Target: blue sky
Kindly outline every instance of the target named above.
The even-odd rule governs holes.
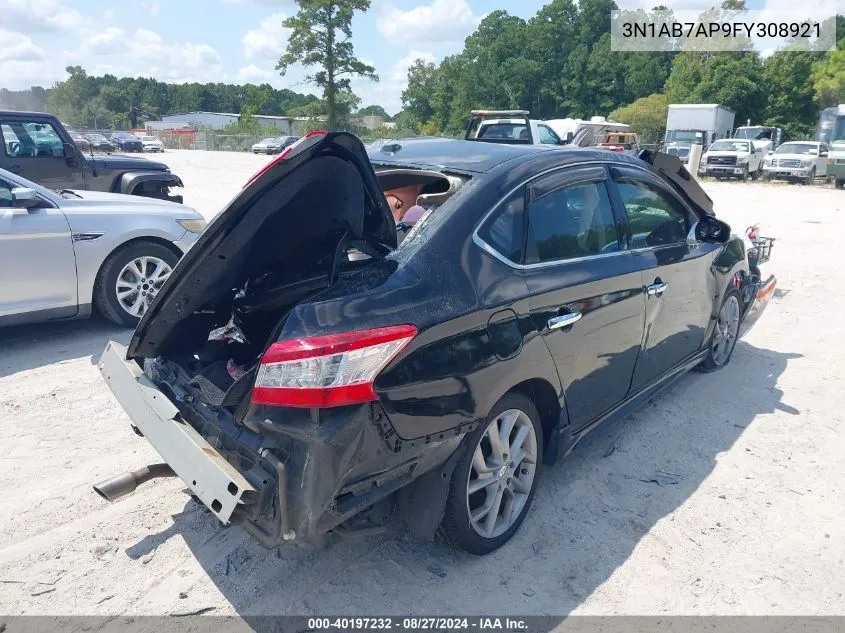
[[[235,83],[270,83],[277,87],[288,87],[305,93],[314,89],[301,83],[304,69],[294,68],[282,78],[273,68],[285,45],[287,35],[280,22],[297,10],[294,0],[59,0],[0,0],[0,86],[18,90],[33,85],[49,86],[65,77],[64,68],[72,64],[82,65],[91,74],[111,73],[120,76],[151,76],[167,82],[216,81]],[[392,113],[401,109],[400,94],[404,86],[407,67],[416,58],[437,61],[461,49],[464,38],[472,32],[484,14],[499,8],[528,19],[545,3],[541,0],[500,1],[490,0],[373,0],[370,11],[355,17],[353,29],[356,54],[376,67],[381,82],[356,80],[353,87],[364,105],[379,103]],[[713,3],[705,0],[663,0],[673,8],[703,8]],[[748,8],[762,8],[762,4],[788,5],[791,0],[749,0]],[[652,6],[657,0],[616,0],[625,7]]]

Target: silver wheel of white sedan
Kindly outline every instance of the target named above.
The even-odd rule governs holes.
[[[533,487],[538,453],[538,443],[532,422],[526,412],[516,409],[509,409],[497,416],[488,426],[475,447],[466,487],[466,502],[471,525],[477,534],[488,539],[496,538],[508,530],[521,515]]]
[[[115,290],[119,305],[129,314],[134,317],[142,317],[163,284],[172,272],[172,267],[162,259],[152,256],[142,256],[129,261],[119,272],[115,286]]]

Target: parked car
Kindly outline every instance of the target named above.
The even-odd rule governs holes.
[[[780,179],[800,182],[811,185],[816,177],[827,177],[827,170],[829,149],[826,143],[811,141],[794,141],[782,144],[778,149],[768,155],[764,160],[763,170],[764,178],[768,180]]]
[[[74,143],[81,151],[86,152],[91,152],[91,143],[85,136],[78,132],[72,130],[68,130],[68,133]]]
[[[255,144],[251,148],[252,152],[256,154],[277,154],[300,138],[297,136],[285,136],[283,137],[272,137],[266,138]]]
[[[542,121],[529,118],[529,112],[524,110],[501,111],[473,110],[465,135],[466,140],[496,143],[550,145],[560,145],[565,143],[549,125]]]
[[[82,318],[91,315],[93,305],[104,317],[131,328],[136,325],[182,255],[196,239],[206,222],[194,209],[175,203],[127,195],[64,189],[52,191],[0,168],[0,269],[7,273],[0,276],[0,326],[39,321]]]
[[[713,142],[701,158],[699,169],[700,174],[714,177],[718,179],[725,178],[735,178],[745,181],[750,176],[755,180],[763,173],[763,153],[756,150],[752,141],[739,139],[722,139]]]
[[[143,152],[144,148],[140,139],[136,136],[128,132],[116,132],[111,135],[110,140],[120,151],[129,152]]]
[[[600,140],[601,141],[597,146],[603,149],[620,152],[623,151],[633,152],[637,153],[640,149],[639,140],[637,134],[632,132],[612,132],[604,135]]]
[[[146,312],[127,348],[110,342],[100,360],[100,371],[136,427],[166,461],[95,485],[104,498],[117,499],[151,478],[177,475],[223,524],[237,523],[268,548],[292,539],[320,542],[329,533],[368,532],[392,506],[417,535],[431,535],[438,526],[450,541],[477,555],[493,551],[513,536],[529,510],[543,467],[568,454],[584,435],[606,420],[623,417],[691,367],[713,372],[729,363],[737,338],[759,317],[776,283],[748,262],[743,243],[713,212],[712,201],[673,157],[645,151],[638,157],[595,149],[569,149],[442,139],[398,140],[366,151],[358,138],[346,133],[312,133],[253,177],[185,255]],[[441,197],[400,243],[384,190],[408,185]]]
[[[162,153],[166,150],[163,143],[158,137],[152,136],[143,136],[139,138],[143,147],[144,152],[158,152]]]
[[[0,150],[0,169],[6,169],[50,189],[80,189],[130,194],[179,202],[183,201],[181,195],[171,195],[171,188],[184,186],[181,179],[170,171],[166,164],[145,159],[122,156],[94,156],[81,150],[55,116],[47,113],[0,111]],[[86,136],[93,148],[108,152],[115,148],[100,134],[90,134]]]
[[[110,154],[117,150],[117,146],[110,141],[104,136],[98,133],[91,133],[84,136],[89,143],[91,150]]]

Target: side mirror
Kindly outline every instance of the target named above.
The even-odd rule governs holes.
[[[42,202],[34,189],[20,187],[11,189],[12,201],[12,208],[16,208],[29,209],[38,207],[42,205]]]
[[[76,158],[76,148],[73,144],[65,143],[63,146],[63,154],[65,158]]]
[[[774,154],[774,150],[770,149],[768,152],[768,155],[770,155]]]
[[[571,143],[574,137],[574,133],[572,132],[568,132],[566,136],[566,142],[567,144]]]
[[[698,245],[698,242],[717,243],[725,243],[730,239],[731,230],[728,224],[709,215],[704,215],[700,219],[691,229],[687,237],[687,242],[689,246]]]
[[[819,154],[820,157],[826,157],[828,156],[828,152],[826,151],[821,151]]]

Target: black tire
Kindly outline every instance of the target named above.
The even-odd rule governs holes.
[[[804,181],[802,181],[802,184],[807,185],[811,185],[814,183],[815,175],[815,169],[814,166],[808,174]]]
[[[741,296],[737,290],[730,290],[726,295],[720,307],[720,318],[714,326],[713,330],[707,344],[707,355],[703,361],[696,367],[699,371],[707,373],[718,370],[726,366],[730,362],[739,334],[742,319],[741,308],[742,307]],[[714,348],[722,313],[727,303],[735,299],[738,313],[732,340],[729,343],[726,356],[722,350],[719,354]]]
[[[737,178],[741,181],[745,183],[748,179],[749,175],[749,170],[747,166],[746,166],[744,171],[742,175]]]
[[[762,174],[762,167],[761,165],[758,169],[751,174],[752,181],[757,181],[758,179]]]
[[[516,533],[530,508],[541,472],[543,451],[543,435],[538,413],[534,403],[522,393],[511,392],[502,397],[493,408],[482,426],[467,436],[465,444],[465,450],[454,470],[451,481],[444,516],[440,526],[440,532],[444,539],[456,547],[473,554],[480,555],[490,553],[503,545]],[[516,517],[504,532],[492,538],[484,537],[472,527],[469,506],[473,496],[469,495],[468,488],[475,450],[481,444],[489,425],[503,413],[512,410],[517,410],[525,414],[533,428],[536,441],[536,451],[533,477],[530,490],[524,504]]]
[[[167,247],[155,242],[141,240],[122,246],[109,255],[102,264],[95,282],[93,294],[93,302],[99,313],[114,323],[132,328],[136,327],[140,319],[127,312],[121,305],[117,296],[116,285],[118,276],[125,266],[133,260],[145,256],[158,258],[166,263],[172,269],[179,260],[179,256]]]

